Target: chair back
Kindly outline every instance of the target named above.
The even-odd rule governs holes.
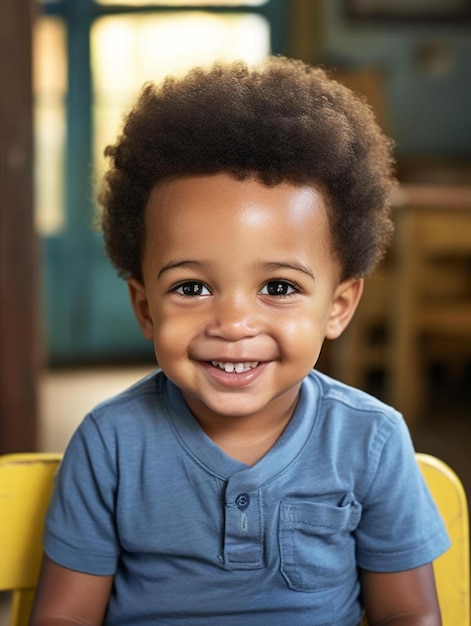
[[[12,591],[12,599],[10,617],[10,626],[27,626],[28,624],[42,557],[42,543],[43,523],[53,486],[53,478],[63,455],[56,453],[19,453],[0,456],[0,591]]]
[[[443,626],[470,626],[470,563],[469,520],[466,494],[460,480],[447,464],[433,456],[418,452],[416,456],[423,475],[446,525],[452,544],[449,550],[439,557],[433,564],[438,594],[442,615]]]

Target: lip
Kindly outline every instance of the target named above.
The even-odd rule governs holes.
[[[220,386],[226,387],[234,389],[244,387],[255,381],[265,370],[268,366],[270,362],[260,362],[256,367],[245,372],[237,373],[235,372],[229,373],[213,365],[209,362],[204,361],[200,361],[200,364],[206,375],[210,380]]]

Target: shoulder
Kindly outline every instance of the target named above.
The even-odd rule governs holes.
[[[386,428],[395,426],[404,421],[399,412],[389,405],[375,397],[359,389],[351,387],[320,372],[313,369],[304,382],[305,386],[312,389],[317,396],[319,404],[322,408],[324,414],[334,415],[343,420],[355,419],[358,423],[359,418],[370,424],[374,423],[381,424]]]
[[[141,405],[145,407],[149,401],[154,402],[161,396],[165,394],[165,376],[158,368],[119,393],[101,402],[94,407],[91,412],[96,415],[105,415],[122,407],[129,407],[129,405]]]
[[[120,488],[135,477],[142,467],[162,463],[175,447],[175,437],[168,407],[168,395],[174,393],[172,384],[160,371],[156,371],[117,395],[99,404],[86,416],[73,435],[67,447],[61,466],[62,483],[69,475],[73,484],[80,475],[79,484],[88,471],[90,487],[106,491],[114,490],[119,480]]]
[[[389,405],[362,391],[348,386],[314,370],[305,381],[307,393],[317,397],[315,425],[313,433],[314,441],[322,442],[322,457],[326,463],[332,463],[343,475],[348,472],[360,493],[365,494],[377,476],[378,468],[386,463],[392,465],[401,462],[408,468],[414,461],[414,452],[408,428],[401,414]]]
[[[82,445],[96,449],[102,448],[112,450],[121,443],[123,449],[138,442],[154,436],[161,430],[166,428],[168,411],[168,395],[171,384],[160,370],[156,370],[120,393],[98,404],[87,414],[75,433],[69,445],[74,444],[76,448],[79,441]]]
[[[107,425],[122,423],[128,421],[135,425],[138,419],[142,420],[148,417],[155,418],[160,412],[165,411],[168,388],[171,384],[160,370],[155,370],[118,394],[99,403],[89,412],[89,417],[103,428]]]

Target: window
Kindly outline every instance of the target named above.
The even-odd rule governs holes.
[[[34,64],[34,78],[33,91],[35,100],[34,115],[35,141],[35,177],[36,221],[37,229],[41,234],[50,235],[61,230],[64,225],[63,196],[65,131],[65,104],[67,84],[66,53],[66,35],[64,22],[56,17],[44,17],[36,23],[33,54]]]
[[[263,60],[270,52],[269,24],[263,16],[252,14],[231,13],[217,14],[198,11],[175,12],[170,11],[160,14],[145,13],[107,16],[96,19],[91,31],[91,52],[94,138],[93,143],[93,157],[94,169],[99,179],[106,164],[102,156],[104,146],[113,141],[122,122],[123,112],[129,108],[143,83],[149,80],[158,81],[168,74],[180,74],[193,65],[208,65],[216,58],[227,60],[243,58],[250,62]]]
[[[83,162],[75,170],[77,175],[88,169],[91,181],[99,179],[104,168],[103,147],[115,138],[122,122],[123,112],[127,110],[146,80],[158,80],[168,73],[182,72],[191,65],[211,63],[214,59],[243,58],[250,62],[259,61],[271,52],[281,52],[281,42],[274,42],[274,33],[280,33],[280,24],[273,28],[274,17],[283,22],[280,0],[223,0],[208,2],[192,0],[147,1],[142,0],[42,0],[40,14],[36,21],[34,49],[36,156],[36,221],[40,235],[59,235],[66,227],[71,206],[67,206],[67,190],[70,186],[64,161],[68,155],[70,167],[80,158]],[[67,123],[80,131],[66,132]],[[75,136],[80,143],[80,150],[72,143]]]

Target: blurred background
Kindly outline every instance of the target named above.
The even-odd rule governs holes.
[[[116,138],[126,111],[144,82],[219,58],[259,61],[269,54],[284,54],[332,69],[337,78],[367,98],[384,130],[395,140],[400,184],[394,207],[396,234],[390,253],[367,284],[365,297],[355,320],[342,339],[324,346],[318,369],[364,389],[397,406],[408,421],[417,449],[443,457],[460,475],[471,492],[471,2],[467,0],[253,0],[249,1],[41,0],[1,0],[0,13],[0,453],[28,450],[63,450],[77,424],[95,403],[117,392],[154,368],[152,347],[144,341],[131,312],[125,284],[118,279],[104,256],[100,234],[94,227],[96,185],[104,169],[103,149]]]

